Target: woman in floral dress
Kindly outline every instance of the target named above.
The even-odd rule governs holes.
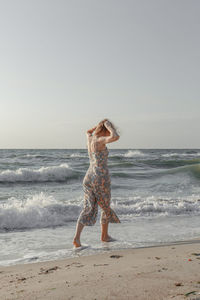
[[[105,144],[114,142],[118,140],[119,136],[114,126],[108,119],[105,119],[98,124],[98,125],[91,129],[87,131],[88,151],[89,156],[90,160],[90,165],[85,176],[83,180],[84,198],[84,205],[83,209],[80,214],[77,222],[76,231],[73,241],[73,244],[76,248],[81,246],[80,237],[82,231],[85,226],[93,226],[96,222],[98,211],[98,204],[101,209],[101,217],[100,221],[101,225],[101,240],[104,242],[109,242],[115,240],[110,236],[108,234],[108,226],[109,222],[114,223],[120,223],[120,221],[114,210],[110,208],[111,192],[110,185],[111,187],[109,171],[107,166],[108,150]]]

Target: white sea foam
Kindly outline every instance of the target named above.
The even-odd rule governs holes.
[[[74,171],[70,168],[68,164],[65,164],[67,163],[56,166],[42,167],[38,169],[26,168],[20,168],[16,170],[9,170],[1,171],[0,174],[0,182],[36,182],[57,181],[64,181],[76,175]]]
[[[6,203],[0,205],[0,230],[13,230],[37,228],[41,228],[55,226],[63,225],[67,224],[67,222],[76,220],[80,210],[80,206],[67,203],[59,203],[51,196],[41,192],[42,193],[31,196],[24,200],[18,199],[14,197],[10,198]]]
[[[138,150],[130,150],[122,156],[127,157],[133,157],[144,156],[146,155],[142,152]]]
[[[119,215],[140,216],[148,216],[165,215],[169,216],[178,215],[183,215],[200,214],[200,197],[194,196],[189,197],[185,199],[179,198],[175,199],[167,198],[160,198],[153,196],[147,197],[134,197],[130,198],[125,201],[116,201],[114,205],[115,210],[117,211]]]
[[[200,156],[200,152],[196,153],[179,153],[174,152],[170,153],[162,154],[162,157],[193,157]]]
[[[82,207],[82,202],[75,204],[69,201],[66,203],[59,202],[53,197],[42,192],[40,193],[29,197],[24,200],[18,199],[14,197],[10,198],[6,203],[0,205],[0,231],[9,230],[29,229],[36,228],[43,228],[55,226],[65,225],[69,222],[77,220]],[[131,219],[135,217],[155,217],[160,216],[191,215],[200,215],[200,199],[196,196],[192,196],[185,199],[179,198],[175,199],[167,198],[160,198],[153,196],[147,197],[129,197],[122,201],[121,198],[112,199],[111,206],[116,212],[120,219]]]
[[[34,154],[26,154],[25,157],[37,157],[42,155]]]

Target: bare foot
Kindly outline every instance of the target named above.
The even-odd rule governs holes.
[[[75,238],[73,240],[73,244],[76,248],[81,247],[81,245],[80,240],[79,240]]]
[[[103,242],[110,242],[115,241],[117,240],[111,237],[112,236],[107,235],[106,237],[102,237],[101,240]]]

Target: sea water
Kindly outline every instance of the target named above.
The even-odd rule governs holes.
[[[169,149],[165,150],[145,149],[109,149],[108,165],[111,178],[111,206],[120,218],[121,224],[109,224],[109,234],[117,241],[109,243],[102,243],[100,239],[101,235],[100,220],[100,207],[96,224],[92,226],[85,226],[81,236],[81,243],[86,247],[81,251],[73,249],[72,242],[78,217],[83,207],[83,193],[82,182],[89,165],[87,149],[31,150],[8,149],[0,150],[0,265],[7,265],[42,261],[82,255],[89,255],[112,250],[156,245],[200,237],[200,149]]]

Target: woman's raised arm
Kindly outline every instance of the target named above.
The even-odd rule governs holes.
[[[98,126],[96,126],[92,128],[88,130],[87,130],[86,134],[88,135],[92,135],[92,134],[96,128]]]
[[[106,120],[104,123],[104,125],[110,133],[110,135],[108,136],[98,138],[104,143],[110,143],[118,140],[120,136],[118,134],[116,130],[110,121]]]

